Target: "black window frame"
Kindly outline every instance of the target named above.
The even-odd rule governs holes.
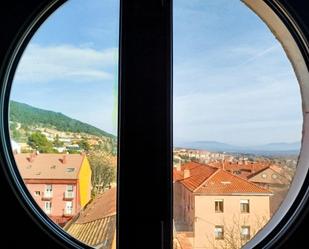
[[[128,248],[163,248],[172,248],[172,174],[171,170],[172,160],[172,18],[172,0],[121,0],[120,58],[119,115],[118,177],[119,181],[117,210],[118,222],[117,237],[119,249]],[[0,158],[3,174],[1,174],[1,192],[7,195],[7,201],[13,203],[14,209],[18,211],[14,220],[29,233],[42,235],[38,241],[10,241],[14,245],[19,245],[25,247],[26,242],[39,247],[44,242],[45,248],[60,248],[67,247],[86,248],[83,244],[58,229],[55,225],[44,222],[44,216],[36,210],[38,206],[26,200],[31,196],[19,184],[22,180],[14,170],[12,156],[9,150],[7,118],[8,114],[9,86],[5,84],[11,81],[19,59],[31,36],[39,26],[41,22],[33,23],[39,14],[42,22],[65,1],[39,0],[29,0],[24,2],[17,0],[2,3],[0,24],[4,35],[1,44],[0,52],[1,66],[0,78],[1,82],[0,122],[1,145]],[[301,0],[264,0],[286,24],[299,46],[308,66],[309,62],[308,52],[289,18],[293,18],[302,32],[307,41],[309,41],[309,27],[308,6]],[[290,228],[290,232],[285,229],[272,243],[272,247],[288,248],[302,241],[306,241],[306,236],[298,231],[306,231],[309,218],[304,207],[301,212],[297,211],[303,197],[308,197],[307,191],[308,187],[304,185],[299,193],[300,197],[291,210],[287,215],[298,214],[293,223],[286,226],[284,219],[268,237],[271,241],[283,227]],[[140,146],[145,153],[139,153],[143,157],[135,161],[131,151],[135,150],[136,145]],[[17,228],[11,220],[6,224],[9,228],[4,234],[8,239],[11,231]],[[153,160],[151,164],[142,162],[147,156],[147,150],[151,151]],[[1,206],[2,213],[9,213],[12,206],[8,207]],[[270,247],[266,239],[260,243],[260,247]],[[132,184],[132,177],[141,181]],[[154,169],[151,175],[146,166]],[[136,189],[136,196],[133,196],[132,188]],[[26,212],[31,216],[33,220],[26,216]],[[29,36],[23,35],[28,30]],[[33,29],[27,30],[31,24]],[[308,175],[305,183],[309,183]],[[295,225],[300,225],[297,231]],[[136,48],[140,50],[136,55]],[[142,212],[136,213],[139,208]],[[35,223],[43,229],[36,227]],[[142,77],[137,77],[138,72]],[[4,244],[9,241],[4,239]],[[28,225],[32,228],[26,229]],[[149,77],[151,72],[153,77]]]
[[[250,212],[250,199],[241,199],[240,202],[240,213],[243,214],[249,214]],[[247,202],[241,202],[243,201],[249,201]]]
[[[213,201],[215,202],[215,213],[224,213],[224,199],[220,199],[222,200],[217,200]]]

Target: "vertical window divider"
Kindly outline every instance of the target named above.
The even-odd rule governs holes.
[[[156,249],[161,248],[168,249],[172,248],[172,0],[151,0],[147,1],[139,0],[122,0],[120,6],[120,22],[119,91],[118,161],[117,244],[117,249],[134,248]]]

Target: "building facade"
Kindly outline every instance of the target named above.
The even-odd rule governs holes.
[[[267,222],[270,218],[270,196],[273,194],[268,190],[258,186],[240,177],[221,169],[198,163],[191,162],[183,165],[179,168],[174,168],[174,218],[176,230],[181,236],[185,233],[191,244],[193,249],[220,248],[239,248],[255,235]]]
[[[285,197],[289,189],[290,185],[290,180],[284,176],[282,170],[274,165],[272,165],[262,169],[259,171],[252,174],[247,177],[249,181],[250,181],[258,185],[268,189],[274,193],[274,194],[270,199],[270,208],[271,214],[274,214],[277,210],[281,204]]]
[[[91,198],[91,169],[86,155],[80,154],[15,154],[15,159],[20,173],[31,195],[41,209],[56,223],[61,226],[62,226],[81,210],[89,201]]]

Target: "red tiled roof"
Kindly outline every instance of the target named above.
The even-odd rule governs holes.
[[[88,245],[98,248],[103,249],[115,249],[114,245],[116,230],[116,188],[111,188],[113,189],[108,190],[96,198],[91,202],[63,228],[71,235],[77,239]]]
[[[86,155],[74,154],[50,154],[44,153],[36,155],[34,154],[25,154],[16,154],[14,155],[17,166],[21,175],[23,179],[78,179],[78,175],[83,161]]]
[[[79,216],[75,223],[85,223],[89,222],[103,218],[107,216],[114,215],[116,212],[116,188],[111,188],[94,199],[81,211]]]
[[[199,188],[194,191],[195,193],[218,194],[253,194],[251,193],[258,194],[262,194],[271,195],[272,193],[268,190],[258,186],[242,178],[220,169],[206,180]]]
[[[182,184],[188,188],[189,190],[193,191],[196,189],[206,180],[213,174],[217,171],[219,170],[206,165],[203,166],[199,166],[190,171],[190,177],[181,180]]]
[[[254,172],[254,171],[258,171],[270,165],[269,164],[268,162],[263,163],[257,162],[241,162],[237,163],[233,162],[224,161],[222,162],[214,162],[210,164],[211,166],[223,169],[228,171],[243,170],[248,170]]]
[[[201,171],[205,172],[207,175],[207,171],[210,174],[216,171],[218,169],[208,165],[202,164],[195,162],[189,162],[182,165],[179,171],[178,170],[174,168],[173,173],[173,175],[174,181],[178,181],[183,179],[184,177],[184,170],[189,170],[190,172],[190,176],[197,176],[201,175]]]
[[[177,232],[175,239],[175,242],[173,243],[177,244],[174,246],[178,249],[193,249],[193,247],[190,241],[188,234],[184,232]]]
[[[258,171],[247,176],[248,181],[249,180],[265,171],[269,169],[275,173],[281,177],[277,179],[272,179],[272,181],[282,184],[288,184],[289,182],[287,178],[280,172],[282,172],[281,168],[275,165],[271,165],[271,166],[266,167]]]
[[[224,170],[212,167],[208,165],[191,162],[183,165],[180,171],[174,170],[174,180],[178,181],[182,184],[189,190],[195,193],[214,194],[231,194],[235,193],[242,194],[248,193],[264,194],[268,195],[272,193],[271,192],[252,183],[240,177],[234,175]],[[189,177],[183,178],[185,169],[190,171]]]
[[[248,175],[247,178],[248,179],[249,179],[259,174],[265,170],[271,167],[267,166],[253,173]]]

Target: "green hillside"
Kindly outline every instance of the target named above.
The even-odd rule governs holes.
[[[26,126],[31,126],[42,125],[42,126],[54,128],[60,131],[70,132],[74,132],[78,133],[82,132],[98,136],[103,136],[113,138],[115,138],[115,136],[93,126],[71,118],[61,113],[41,109],[25,104],[14,101],[10,101],[10,121],[14,122],[18,122]]]

